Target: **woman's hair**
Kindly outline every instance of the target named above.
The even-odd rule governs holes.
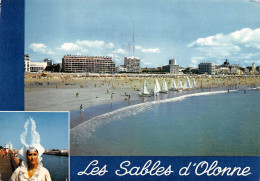
[[[37,152],[38,154],[38,150],[35,148],[30,148],[27,150],[27,154],[31,151]]]

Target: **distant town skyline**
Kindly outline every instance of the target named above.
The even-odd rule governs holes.
[[[0,132],[0,146],[4,146],[6,143],[10,142],[13,146],[13,148],[17,149],[21,149],[23,145],[20,140],[20,136],[25,130],[24,126],[26,121],[31,117],[33,118],[36,123],[36,131],[40,134],[41,144],[45,149],[69,149],[68,138],[68,129],[69,131],[68,122],[68,112],[0,112],[1,121]]]
[[[25,53],[29,53],[32,61],[43,61],[44,57],[53,59],[54,63],[61,63],[62,57],[67,54],[76,55],[103,56],[111,56],[117,65],[123,64],[124,57],[131,56],[135,56],[141,58],[141,67],[158,67],[168,64],[169,59],[177,59],[177,64],[183,67],[197,67],[200,62],[213,62],[221,65],[226,58],[234,64],[238,64],[242,66],[252,65],[253,61],[256,65],[260,65],[260,21],[258,20],[260,16],[260,4],[258,0],[197,0],[192,2],[187,0],[171,0],[165,1],[145,0],[141,1],[113,0],[109,1],[101,0],[92,1],[88,0],[60,1],[41,0],[27,1],[25,11]]]

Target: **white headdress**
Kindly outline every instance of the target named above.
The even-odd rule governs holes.
[[[27,150],[33,149],[32,148],[37,150],[38,152],[38,163],[40,163],[42,159],[41,155],[42,155],[45,150],[40,143],[40,136],[38,132],[36,130],[36,124],[34,120],[30,117],[26,122],[24,126],[25,130],[21,135],[20,138],[23,145],[22,149],[18,152],[18,157],[20,157],[26,164],[27,162]],[[28,127],[31,122],[31,128],[30,132],[28,132]],[[29,139],[29,144],[25,141]],[[27,134],[29,133],[29,135]]]

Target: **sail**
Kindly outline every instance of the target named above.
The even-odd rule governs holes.
[[[183,89],[183,86],[181,81],[178,77],[177,89]]]
[[[184,85],[184,89],[191,89],[193,87],[191,85],[188,77],[186,77],[186,80]]]
[[[162,85],[162,90],[160,91],[168,91],[168,87],[166,82],[164,78]]]
[[[155,97],[158,93],[159,92],[157,86],[155,84],[154,89],[154,95]]]
[[[176,83],[175,82],[173,78],[170,84],[169,89],[177,89]]]
[[[194,85],[192,85],[195,89],[197,87],[195,79],[193,77],[193,81],[192,84]]]
[[[161,90],[159,83],[156,77],[155,82],[155,86],[157,87],[157,91],[160,92]]]
[[[147,86],[146,80],[144,80],[144,82],[141,92],[142,95],[150,94],[149,93]]]

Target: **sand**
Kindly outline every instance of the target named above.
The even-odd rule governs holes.
[[[25,111],[72,111],[79,110],[81,103],[85,109],[93,106],[110,103],[111,102],[117,102],[129,100],[129,94],[130,96],[130,101],[134,101],[139,99],[138,90],[141,90],[144,78],[147,80],[148,87],[150,91],[154,89],[155,76],[143,77],[132,77],[123,75],[115,76],[95,76],[81,77],[85,74],[79,74],[49,73],[47,77],[43,77],[38,73],[25,73]],[[260,85],[260,76],[250,76],[246,77],[240,76],[211,77],[205,76],[189,76],[189,78],[194,78],[197,84],[197,87],[201,89],[207,89],[219,87],[226,89],[236,89],[234,88],[242,89],[255,87]],[[161,85],[164,78],[168,84],[171,82],[172,77],[165,75],[162,77],[156,76]],[[184,84],[185,81],[185,75],[178,78],[180,78]],[[177,77],[173,77],[176,83],[177,83]]]

